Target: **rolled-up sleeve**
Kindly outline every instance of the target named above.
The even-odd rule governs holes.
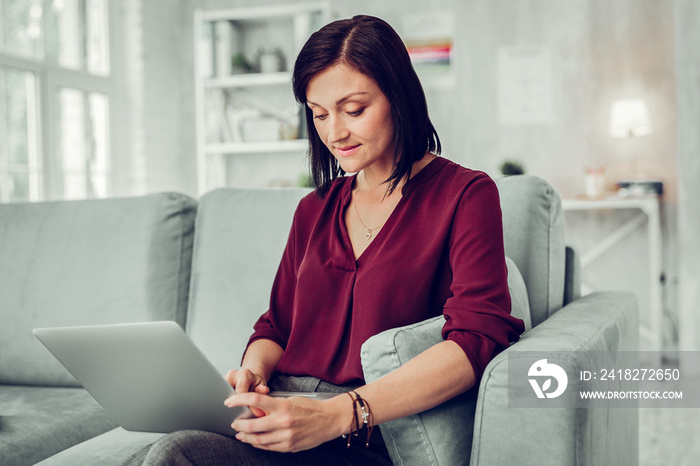
[[[524,329],[523,321],[510,315],[510,297],[508,289],[503,237],[502,216],[497,188],[493,180],[484,175],[473,180],[463,193],[455,212],[448,243],[449,264],[452,272],[451,296],[446,300],[443,311],[446,322],[443,328],[443,338],[453,341],[459,345],[468,357],[479,381],[488,362],[513,341],[517,340]]]

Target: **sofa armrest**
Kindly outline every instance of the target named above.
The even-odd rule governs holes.
[[[380,428],[393,463],[406,466],[445,465],[455,466],[466,465],[469,460],[477,391],[475,387],[466,393],[430,410],[381,424]],[[441,331],[446,321],[442,315],[412,325],[388,330],[372,337],[363,344],[361,353],[362,365],[366,381],[371,382],[395,370],[417,355],[443,340]],[[508,269],[508,285],[511,298],[511,311],[513,316],[523,319],[527,330],[531,328],[530,312],[526,287],[518,268],[510,258],[505,258]]]
[[[590,464],[637,464],[638,428],[637,409],[527,408],[508,408],[508,358],[514,352],[524,351],[543,352],[580,352],[582,359],[589,351],[632,351],[638,348],[637,302],[633,294],[621,292],[597,292],[576,300],[527,333],[516,343],[493,359],[486,369],[480,385],[475,417],[471,461],[471,466],[498,464],[550,464],[567,465]]]

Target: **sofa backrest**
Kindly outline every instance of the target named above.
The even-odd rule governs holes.
[[[506,255],[515,262],[527,287],[532,323],[533,327],[545,320],[563,306],[565,294],[566,253],[564,220],[560,197],[548,182],[538,177],[530,175],[518,175],[499,178],[495,180],[499,190],[503,218],[505,249]]]
[[[309,193],[308,189],[285,188],[279,189],[245,189],[221,188],[207,193],[200,198],[197,217],[187,328],[188,334],[219,371],[223,373],[230,369],[237,368],[248,340],[253,331],[253,325],[260,315],[268,309],[271,288],[289,233],[296,207],[303,196]]]
[[[297,204],[311,190],[299,188],[264,189],[221,188],[207,193],[200,198],[197,216],[187,328],[187,333],[221,372],[238,366],[255,321],[268,308],[271,288],[283,251]],[[503,214],[506,255],[512,258],[520,271],[527,288],[532,324],[537,325],[562,307],[564,298],[565,253],[563,216],[560,197],[547,182],[535,176],[523,175],[497,179]]]
[[[78,383],[32,334],[32,328],[104,324],[172,319],[184,325],[189,287],[193,233],[196,202],[181,194],[157,194],[135,198],[0,205],[0,383],[74,386]]]

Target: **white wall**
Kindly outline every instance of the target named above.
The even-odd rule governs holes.
[[[697,46],[700,42],[700,4],[694,0],[676,0],[676,29],[677,45],[676,52],[677,60],[676,64],[678,84],[678,162],[679,184],[678,241],[680,254],[679,263],[680,290],[679,299],[682,323],[680,337],[680,349],[690,351],[700,351],[700,317],[698,310],[700,299],[700,182],[700,103],[700,51]],[[694,368],[697,372],[700,368]]]
[[[358,0],[351,2],[330,0],[336,18],[365,12],[385,18],[402,36],[404,12],[451,11],[455,22],[455,87],[426,86],[431,115],[443,142],[444,155],[462,164],[497,175],[497,167],[506,157],[522,160],[528,172],[548,179],[563,196],[574,196],[584,191],[584,174],[588,167],[604,166],[611,183],[640,169],[665,181],[667,306],[674,315],[678,309],[676,283],[682,284],[681,306],[691,312],[698,295],[700,248],[696,240],[700,215],[690,200],[699,198],[697,185],[700,144],[697,128],[700,119],[697,46],[698,5],[692,0],[470,0]],[[195,8],[225,8],[259,5],[259,0],[183,0],[179,2],[126,0],[138,6],[143,28],[142,51],[137,51],[143,92],[141,98],[143,124],[135,126],[134,132],[143,131],[140,161],[141,176],[133,185],[147,191],[170,189],[195,194],[192,14]],[[537,71],[546,75],[549,85],[543,91],[550,113],[536,124],[509,124],[501,119],[499,80],[505,77],[499,70],[498,54],[515,46],[534,46],[547,56],[546,67]],[[613,99],[643,97],[649,106],[654,133],[632,141],[613,139],[607,135],[608,116]],[[700,327],[693,313],[688,312],[682,324],[687,340],[697,343]],[[628,254],[629,268],[643,268],[643,262]],[[265,163],[268,168],[280,165],[271,155]],[[292,0],[267,0],[265,4],[296,3]],[[241,157],[240,164],[256,163]],[[679,274],[677,257],[682,256]],[[251,173],[247,166],[241,172]]]
[[[415,13],[447,10],[453,14],[456,33],[455,55],[456,87],[445,89],[426,87],[432,117],[444,143],[445,155],[466,165],[493,173],[505,158],[516,158],[524,162],[529,172],[545,177],[565,196],[573,196],[584,191],[584,175],[588,167],[605,166],[611,182],[628,175],[637,167],[666,181],[666,199],[674,203],[677,190],[673,0],[640,1],[636,0],[476,0],[392,0],[388,1],[358,0],[351,2],[330,0],[335,18],[361,13],[377,15],[387,20],[404,36],[403,21],[406,12]],[[546,91],[551,103],[551,114],[545,121],[535,124],[509,125],[499,121],[498,52],[519,45],[532,45],[548,52],[550,85]],[[653,134],[634,141],[611,139],[607,133],[608,116],[613,99],[641,96],[646,101],[652,114]],[[186,0],[186,10],[259,5],[259,0]],[[266,4],[295,3],[290,0],[268,0]],[[191,25],[185,24],[183,32],[190,33]],[[636,155],[634,164],[629,156],[630,151]]]
[[[123,0],[115,3],[113,14],[119,15],[123,30],[113,32],[113,39],[119,41],[113,61],[116,65],[114,72],[122,101],[116,103],[120,108],[120,121],[113,122],[113,136],[120,139],[117,143],[118,153],[113,154],[114,166],[113,195],[137,195],[151,192],[178,191],[194,196],[196,192],[196,172],[194,122],[194,96],[192,80],[191,25],[189,32],[185,26],[193,21],[182,3],[165,0]]]

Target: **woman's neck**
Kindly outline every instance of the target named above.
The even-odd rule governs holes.
[[[377,166],[376,164],[359,172],[356,178],[355,191],[369,196],[382,198],[388,195],[389,184],[385,181],[391,176],[393,169],[393,165],[389,164],[382,166]],[[438,156],[428,152],[419,160],[414,163],[410,177],[411,179],[433,160]],[[405,178],[400,180],[394,191],[400,193],[407,180]]]

